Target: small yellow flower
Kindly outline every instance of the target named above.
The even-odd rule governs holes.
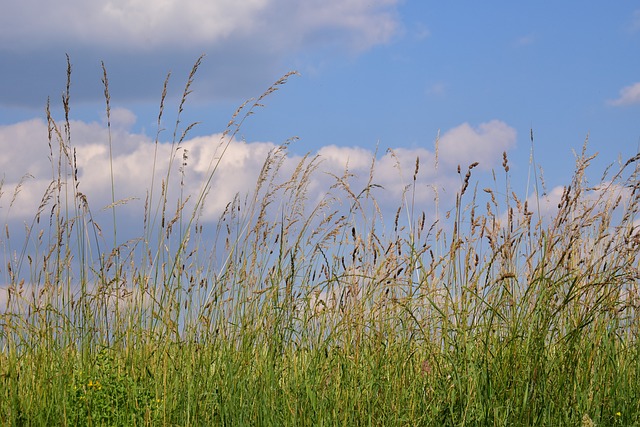
[[[621,417],[622,413],[621,415],[621,412],[616,412],[616,414],[614,414],[618,417]]]

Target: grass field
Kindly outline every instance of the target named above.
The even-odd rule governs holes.
[[[477,183],[473,177],[474,164],[461,168],[459,190],[453,206],[437,206],[436,217],[412,202],[416,186],[409,184],[394,219],[382,216],[376,205],[377,183],[353,189],[347,175],[336,177],[330,196],[316,203],[307,197],[310,177],[318,170],[320,159],[306,156],[291,175],[284,177],[280,167],[288,149],[285,145],[269,155],[252,196],[234,198],[216,224],[202,221],[202,206],[215,189],[209,187],[225,148],[265,97],[287,81],[287,75],[261,97],[242,106],[232,118],[200,193],[180,196],[177,204],[167,198],[169,181],[182,170],[169,168],[160,182],[152,182],[137,238],[118,241],[118,200],[112,199],[112,235],[104,236],[88,204],[75,159],[69,115],[69,84],[63,99],[66,118],[57,123],[49,114],[52,167],[56,172],[31,223],[26,226],[27,240],[11,240],[16,231],[6,227],[0,240],[5,255],[1,269],[7,299],[0,311],[0,425],[33,425],[272,425],[276,426],[333,425],[524,425],[619,426],[640,425],[639,206],[638,155],[611,167],[594,186],[585,179],[592,159],[584,152],[578,157],[573,178],[553,213],[544,216],[526,195],[516,194],[509,185],[509,162],[505,152],[500,183]],[[176,154],[191,128],[177,122],[173,142]],[[195,64],[177,110],[181,114],[199,63]],[[0,204],[8,210],[20,194],[7,191]],[[106,111],[110,114],[109,86],[104,72]],[[166,82],[157,125],[160,130],[166,96]],[[413,179],[421,170],[418,158]]]

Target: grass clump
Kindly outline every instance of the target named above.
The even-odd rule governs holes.
[[[199,193],[185,195],[183,181],[188,154],[182,145],[194,124],[181,128],[181,115],[200,61],[196,62],[179,105],[168,170],[148,191],[140,235],[121,243],[117,209],[128,202],[112,195],[110,227],[98,225],[83,192],[71,138],[69,78],[63,100],[65,119],[60,126],[48,112],[52,180],[26,233],[25,243],[13,249],[8,225],[3,240],[7,300],[0,314],[0,423],[7,425],[640,425],[639,301],[638,162],[640,154],[606,172],[594,187],[585,178],[592,159],[582,150],[573,177],[552,213],[542,214],[544,197],[519,197],[510,186],[507,154],[503,160],[505,188],[480,188],[471,180],[475,163],[460,173],[460,188],[452,208],[441,213],[424,212],[414,203],[420,160],[393,221],[384,217],[376,199],[385,193],[374,181],[375,161],[365,188],[354,188],[347,170],[318,202],[309,197],[311,179],[318,171],[322,159],[306,155],[288,175],[284,173],[287,143],[269,154],[251,196],[236,195],[213,226],[202,217],[221,159],[247,117],[291,75],[284,76],[261,97],[238,108],[225,131]],[[161,130],[168,80],[163,88],[158,125]],[[110,102],[106,69],[103,78],[109,118]],[[101,236],[108,227],[114,235],[110,242]]]

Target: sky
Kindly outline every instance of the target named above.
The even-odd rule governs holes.
[[[640,144],[640,5],[631,1],[605,2],[435,2],[423,0],[121,0],[94,2],[82,0],[6,2],[0,20],[0,178],[4,180],[0,214],[7,221],[26,221],[35,214],[51,176],[45,107],[49,98],[52,114],[61,126],[64,117],[60,98],[66,86],[67,54],[72,66],[70,101],[73,146],[77,148],[80,184],[92,205],[102,208],[112,201],[102,62],[108,74],[113,168],[116,199],[136,198],[138,213],[150,182],[160,100],[165,78],[170,74],[158,156],[168,162],[178,106],[191,68],[203,54],[181,117],[181,131],[188,123],[197,122],[180,147],[187,152],[187,191],[198,192],[207,175],[222,134],[234,111],[246,100],[258,96],[289,71],[297,71],[248,118],[232,142],[213,181],[216,197],[207,207],[208,218],[215,219],[236,192],[250,191],[269,151],[294,137],[282,171],[291,173],[304,154],[320,155],[321,169],[339,176],[346,166],[355,176],[355,185],[365,185],[373,155],[377,160],[375,180],[391,195],[382,198],[395,206],[412,174],[417,156],[421,165],[417,202],[426,210],[434,205],[436,190],[443,201],[451,201],[460,186],[459,164],[463,175],[470,163],[480,162],[474,173],[491,186],[491,171],[502,169],[503,151],[508,153],[512,185],[518,193],[530,195],[532,135],[535,162],[542,167],[549,194],[559,195],[561,186],[569,184],[575,165],[574,151],[579,152],[588,137],[588,153],[600,153],[594,162],[598,175],[607,164],[636,155]],[[320,173],[314,179],[311,198],[318,197],[332,185],[331,175]],[[20,185],[19,199],[9,206],[13,192]]]

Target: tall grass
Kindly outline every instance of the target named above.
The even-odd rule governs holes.
[[[139,237],[120,242],[117,211],[128,199],[119,200],[112,183],[112,239],[106,239],[89,206],[78,171],[70,118],[71,65],[63,100],[64,120],[58,123],[47,108],[52,179],[22,243],[12,242],[13,230],[5,226],[3,272],[8,297],[0,315],[0,423],[6,425],[640,425],[639,263],[640,259],[638,155],[606,171],[596,186],[585,179],[592,159],[584,150],[577,158],[574,176],[553,213],[543,214],[539,197],[520,197],[511,187],[507,153],[499,179],[485,189],[473,179],[474,164],[460,171],[460,187],[453,206],[441,212],[424,212],[415,202],[420,159],[394,218],[384,217],[376,199],[386,195],[374,180],[375,158],[367,185],[356,189],[347,170],[319,202],[309,197],[311,179],[321,165],[321,158],[305,155],[291,174],[283,173],[287,143],[269,153],[252,194],[236,196],[213,225],[201,217],[225,151],[247,118],[291,76],[287,74],[260,97],[241,106],[232,116],[199,194],[184,194],[184,171],[190,159],[182,144],[195,124],[182,125],[182,115],[200,60],[193,67],[178,107],[169,169],[148,190]],[[167,75],[161,98],[156,146],[160,138],[169,80]],[[103,65],[107,118],[111,114],[107,72]],[[10,210],[20,188],[6,205]]]

